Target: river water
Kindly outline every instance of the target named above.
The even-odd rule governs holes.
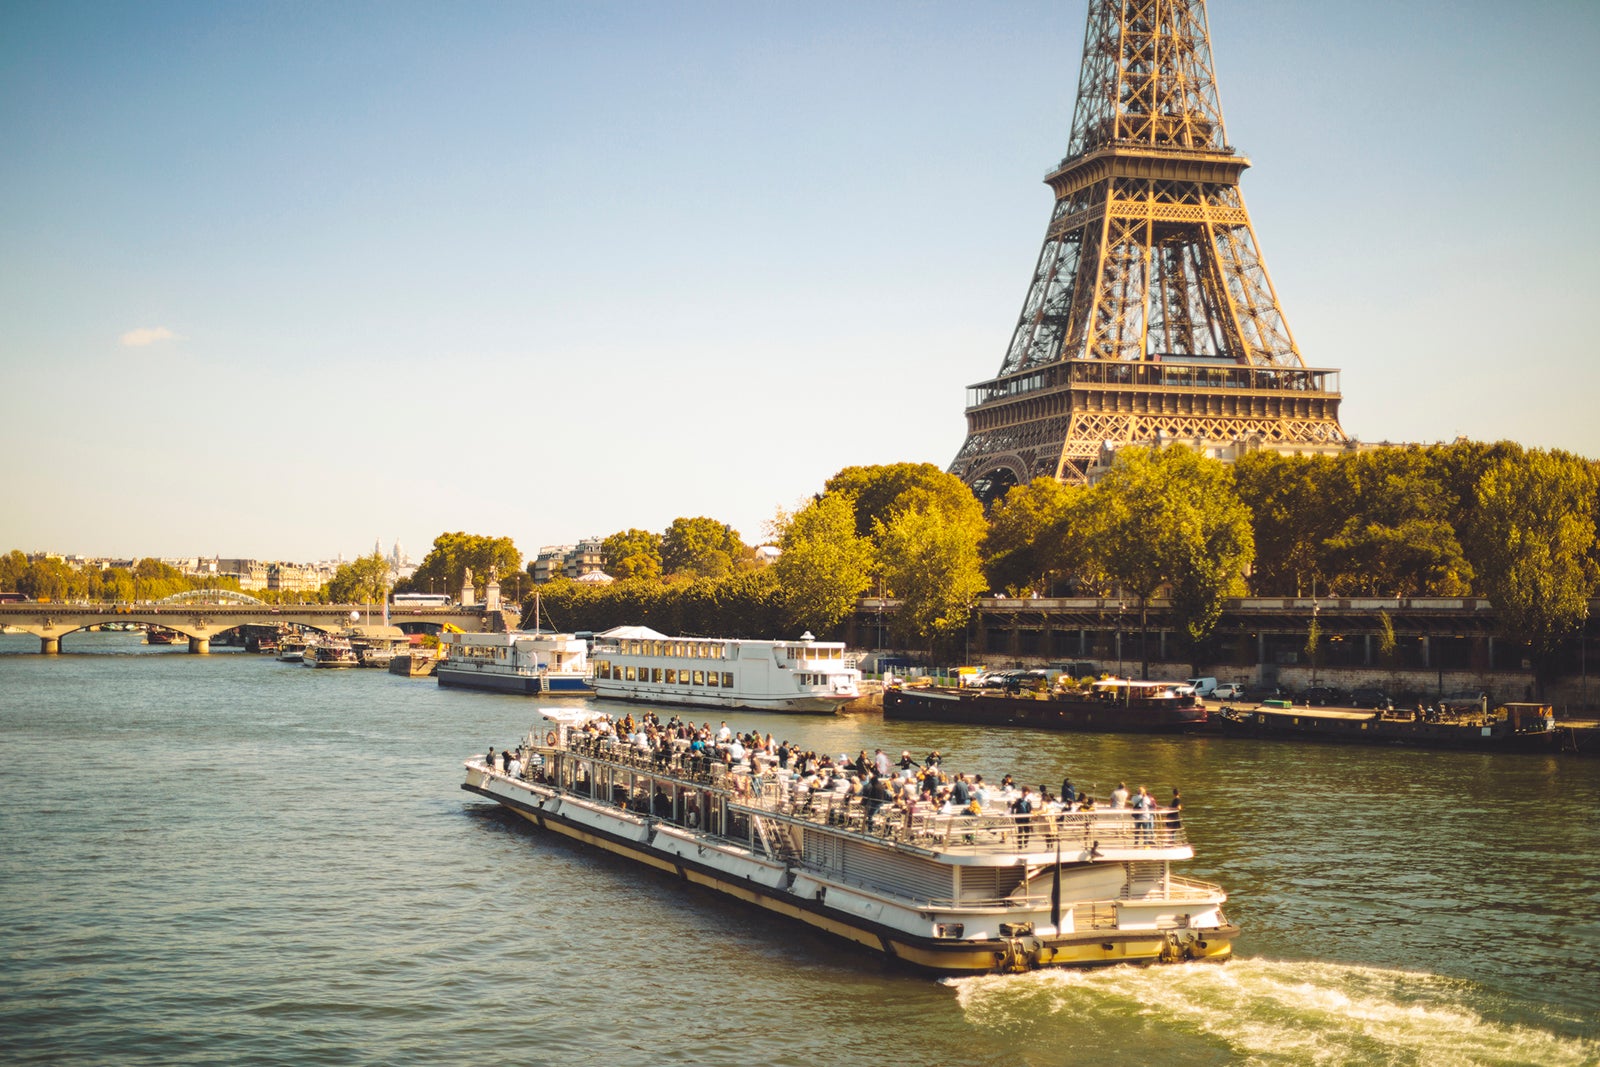
[[[1600,761],[1303,746],[1283,743],[1074,735],[740,713],[729,721],[834,752],[942,750],[948,766],[1058,787],[1064,773],[1104,794],[1121,778],[1165,796],[1179,784],[1198,860],[1182,872],[1226,885],[1242,933],[1234,962],[939,980],[904,970],[811,931],[535,829],[458,788],[464,756],[513,743],[536,722],[532,700],[452,690],[375,671],[315,671],[233,652],[203,657],[142,645],[136,634],[71,634],[61,657],[39,657],[33,637],[0,636],[0,1056],[8,1063],[442,1063],[502,1057],[530,1064],[1223,1064],[1576,1064],[1600,1062]]]

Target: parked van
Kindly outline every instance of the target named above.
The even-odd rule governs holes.
[[[1203,699],[1210,697],[1218,684],[1218,679],[1213,677],[1188,678],[1185,683],[1194,688],[1196,695]]]

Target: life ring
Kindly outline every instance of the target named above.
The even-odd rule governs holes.
[[[546,745],[554,747],[558,741],[558,735],[553,729],[546,734]]]

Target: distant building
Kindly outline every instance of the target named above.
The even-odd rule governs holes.
[[[562,576],[576,580],[597,572],[603,573],[603,538],[587,538],[574,545],[543,546],[535,559],[530,572],[535,583],[541,584]]]

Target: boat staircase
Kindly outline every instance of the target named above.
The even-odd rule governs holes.
[[[795,868],[799,866],[803,859],[803,851],[796,845],[791,828],[781,823],[774,823],[759,817],[754,817],[752,821],[759,841],[766,855],[770,858],[783,863],[790,871],[791,884],[795,874]]]

